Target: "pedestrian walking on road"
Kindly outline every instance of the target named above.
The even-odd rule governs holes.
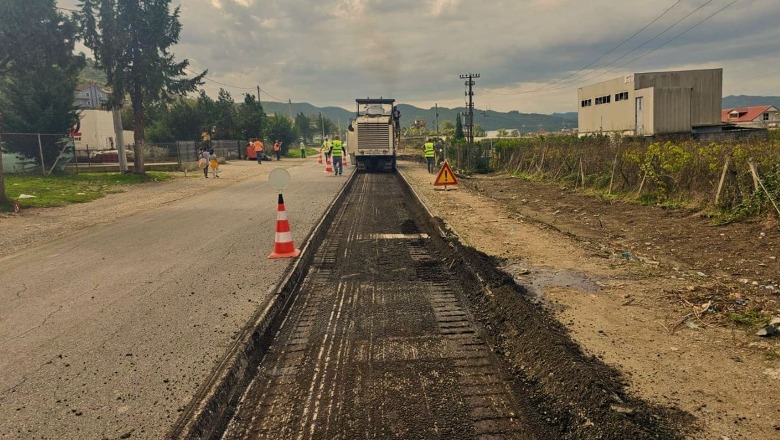
[[[304,142],[304,140],[301,140],[299,147],[300,149],[300,154],[301,158],[306,158],[306,146]]]
[[[433,173],[435,169],[434,164],[434,155],[435,157],[434,143],[427,138],[424,144],[424,156],[426,160],[429,173]]]
[[[333,160],[333,165],[334,175],[343,175],[343,162],[342,164],[343,148],[340,138],[337,134],[333,140],[331,144],[331,152]]]
[[[212,172],[213,177],[215,178],[219,178],[219,165],[218,160],[213,148],[212,147],[209,151],[209,166]]]
[[[282,143],[278,140],[276,140],[273,146],[273,151],[276,157],[277,161],[281,160],[280,159],[281,147]]]
[[[260,164],[262,163],[262,159],[264,152],[264,148],[263,144],[260,140],[256,138],[253,143],[254,149],[254,150],[256,154],[257,163]]]
[[[209,160],[209,151],[203,146],[199,151],[200,158],[199,161],[199,166],[203,171],[204,177],[208,179],[209,164],[208,166]]]

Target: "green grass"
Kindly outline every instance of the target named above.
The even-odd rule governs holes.
[[[122,186],[167,180],[173,178],[176,173],[149,172],[144,175],[113,173],[83,173],[52,176],[5,175],[5,184],[6,196],[12,201],[17,201],[21,208],[29,208],[34,207],[41,208],[61,206],[72,203],[82,203],[91,201],[112,193],[123,192]],[[11,205],[0,206],[0,210],[11,210]],[[34,198],[18,198],[23,194],[35,196]]]
[[[769,322],[770,318],[767,314],[757,311],[750,310],[740,313],[734,313],[730,314],[729,318],[734,322],[741,325],[752,327],[756,327],[760,325],[765,325]]]
[[[298,148],[290,148],[285,156],[285,157],[294,158],[301,158],[300,149]],[[319,150],[314,148],[308,147],[306,149],[306,157],[308,158],[313,156],[311,155],[315,155],[319,154]]]

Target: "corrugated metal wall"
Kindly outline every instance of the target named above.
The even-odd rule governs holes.
[[[713,69],[667,72],[638,73],[634,75],[637,89],[642,88],[654,87],[659,89],[664,88],[691,88],[690,103],[679,101],[680,105],[688,105],[690,110],[690,125],[713,125],[720,124],[722,95],[722,68]],[[671,109],[668,111],[678,112],[684,109]],[[669,104],[676,104],[673,100]]]

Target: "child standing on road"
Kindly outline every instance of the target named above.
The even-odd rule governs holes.
[[[214,152],[213,148],[209,150],[209,166],[212,171],[213,177],[215,178],[219,178],[219,164],[217,158],[217,157]]]

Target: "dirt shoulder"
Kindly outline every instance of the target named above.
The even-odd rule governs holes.
[[[682,409],[697,418],[700,431],[692,439],[774,439],[780,434],[780,338],[754,337],[756,329],[738,326],[730,315],[749,316],[754,310],[780,317],[780,263],[780,231],[774,221],[732,224],[718,227],[694,212],[609,202],[556,185],[521,180],[507,176],[462,177],[456,191],[434,191],[434,176],[427,173],[422,163],[400,163],[400,167],[434,215],[442,218],[469,245],[504,262],[504,268],[546,304],[584,350],[623,372],[630,392],[651,402]]]

